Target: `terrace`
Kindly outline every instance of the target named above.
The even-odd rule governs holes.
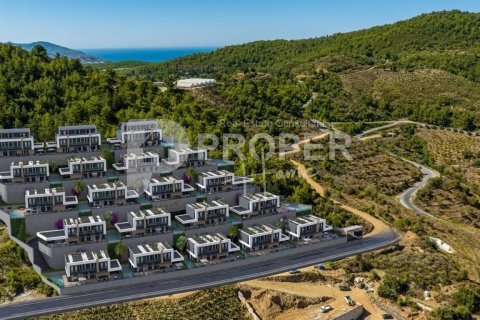
[[[36,160],[38,161],[18,162],[12,162],[10,166],[10,171],[6,172],[0,172],[0,183],[22,183],[43,182],[48,180],[49,174],[49,166],[48,162]]]
[[[176,178],[172,176],[168,176],[170,177],[165,177],[145,179],[143,182],[145,191],[144,190],[145,194],[149,199],[154,201],[191,196],[195,189],[181,179]]]
[[[199,225],[205,225],[222,224],[226,222],[229,215],[229,205],[218,200],[216,201],[197,203],[191,203],[186,206],[186,213],[175,217],[176,220],[186,227],[195,227]]]
[[[140,272],[157,271],[162,271],[167,268],[169,268],[175,263],[181,262],[185,259],[179,252],[175,250],[166,242],[157,242],[155,243],[147,243],[129,247],[129,261],[132,268],[136,273]]]
[[[88,185],[88,191],[87,198],[91,206],[96,207],[102,207],[116,205],[122,205],[128,202],[134,201],[139,198],[139,194],[134,190],[129,188],[122,182],[115,182],[111,183],[105,183],[98,185]]]
[[[119,172],[133,172],[131,171],[140,172],[152,172],[157,171],[160,163],[160,158],[157,153],[149,152],[140,152],[136,153],[125,154],[121,156],[120,163],[113,164],[113,168]]]
[[[214,260],[228,257],[229,254],[238,251],[240,251],[240,247],[233,243],[230,239],[219,233],[213,235],[209,234],[203,234],[188,238],[187,243],[187,251],[191,259],[196,262],[204,262],[210,260]]]
[[[95,156],[91,157],[70,157],[68,160],[68,166],[65,168],[59,168],[59,172],[61,176],[69,178],[88,178],[101,177],[106,175],[107,167],[106,160],[102,157],[98,157]]]
[[[196,185],[198,190],[205,193],[214,193],[232,190],[237,189],[244,187],[248,184],[253,183],[253,178],[243,177],[235,177],[234,173],[224,170],[220,170],[216,171],[201,172],[198,176]]]
[[[278,209],[280,206],[280,201],[279,196],[266,192],[251,194],[246,194],[241,196],[239,200],[239,205],[231,207],[231,212],[239,216],[243,219],[247,219],[255,217],[261,215],[271,215],[278,214]]]
[[[56,211],[61,211],[70,210],[76,208],[78,204],[78,200],[76,196],[66,196],[65,191],[61,188],[54,188],[50,189],[48,188],[43,190],[31,189],[27,189],[25,192],[25,206],[29,213],[45,212]]]
[[[65,255],[65,274],[66,276],[64,280],[66,286],[73,284],[75,282],[86,282],[90,280],[95,280],[103,278],[109,278],[112,274],[116,274],[120,275],[122,271],[122,267],[120,263],[117,259],[111,259],[104,250],[100,250],[96,251],[91,251],[70,253]]]
[[[275,227],[271,225],[265,224],[240,229],[240,239],[239,241],[243,248],[249,251],[254,251],[266,249],[270,249],[277,246],[282,242],[289,240],[289,237],[283,234],[281,229]]]
[[[107,142],[118,148],[123,146],[132,147],[141,147],[159,145],[162,141],[162,129],[160,129],[156,120],[134,120],[121,123],[120,127],[117,131],[115,138],[108,138]]]
[[[137,212],[129,212],[127,216],[128,221],[115,224],[115,227],[119,233],[126,237],[135,236],[142,236],[146,234],[163,233],[168,231],[171,225],[171,214],[163,209],[159,208],[141,210]]]
[[[69,218],[63,220],[63,228],[60,230],[54,230],[37,232],[37,236],[44,245],[51,246],[59,246],[67,245],[71,243],[83,243],[104,241],[106,233],[106,221],[100,216],[85,216],[87,217]]]

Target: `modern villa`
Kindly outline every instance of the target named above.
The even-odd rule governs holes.
[[[288,219],[287,224],[287,229],[286,233],[289,235],[292,240],[300,240],[317,238],[321,238],[323,233],[324,232],[332,229],[331,227],[326,225],[325,219],[322,219],[313,215],[302,216]]]
[[[64,153],[76,152],[97,151],[100,149],[101,143],[101,136],[95,125],[78,125],[74,126],[65,126],[59,127],[58,131],[55,138],[55,145],[57,152]]]
[[[255,251],[277,247],[281,243],[285,241],[289,240],[289,237],[283,234],[281,229],[270,225],[264,224],[262,225],[254,226],[240,229],[240,239],[239,241],[243,249],[250,251]]]
[[[153,146],[160,145],[162,141],[162,129],[160,129],[156,120],[133,120],[131,121],[120,123],[120,127],[117,131],[116,138],[111,138],[107,139],[107,142],[113,145],[117,148],[123,148],[134,147],[141,148],[147,146]]]
[[[134,201],[139,197],[138,193],[134,190],[130,189],[122,182],[115,182],[111,183],[104,183],[100,185],[88,185],[88,191],[87,198],[89,202],[92,207],[102,207],[127,204],[125,203],[129,202]]]
[[[223,234],[218,233],[213,235],[207,234],[203,234],[188,238],[187,247],[187,251],[191,259],[196,262],[219,259],[228,257],[231,253],[239,251],[240,247],[233,243],[232,240],[224,236]]]
[[[59,168],[59,172],[62,177],[66,179],[94,178],[99,177],[105,177],[107,170],[107,162],[103,157],[99,156],[85,157],[80,157],[77,156],[68,158],[68,163],[67,167]]]
[[[186,183],[182,179],[178,179],[172,176],[167,177],[162,177],[147,179],[143,180],[144,187],[144,191],[147,197],[151,200],[161,200],[178,198],[190,195],[196,190],[193,187]]]
[[[48,245],[63,244],[82,243],[104,241],[107,231],[105,220],[99,216],[85,216],[87,217],[69,218],[63,219],[63,228],[59,230],[42,231],[37,233],[37,236],[43,244]]]
[[[205,165],[208,158],[208,150],[204,149],[178,148],[180,149],[169,149],[168,152],[169,156],[168,159],[161,159],[164,163],[171,166],[192,167],[199,167]]]
[[[244,187],[249,184],[253,183],[253,178],[243,177],[235,177],[235,173],[224,170],[215,171],[201,172],[197,177],[197,181],[196,185],[198,191],[206,193],[216,193],[225,191],[229,191],[233,189],[240,189]]]
[[[120,234],[127,236],[135,236],[155,233],[166,232],[170,229],[171,223],[171,213],[166,211],[161,208],[154,208],[152,209],[141,210],[137,212],[130,211],[127,216],[128,221],[124,222],[116,223],[115,227]]]
[[[129,262],[134,273],[135,272],[142,272],[160,270],[172,267],[173,264],[184,261],[184,257],[177,251],[172,248],[171,246],[164,242],[152,243],[140,244],[129,248]]]
[[[48,181],[49,173],[49,164],[44,161],[36,160],[38,161],[18,162],[12,162],[10,166],[10,172],[0,172],[0,183],[28,183],[43,182]]]
[[[100,288],[133,285],[172,276],[160,272],[198,273],[201,277],[201,270],[194,270],[202,264],[215,264],[220,261],[235,263],[240,255],[244,258],[272,253],[281,255],[284,250],[297,247],[292,241],[303,240],[305,245],[322,245],[332,238],[339,244],[342,240],[337,232],[335,237],[325,237],[325,232],[332,230],[323,220],[313,215],[311,206],[293,203],[280,205],[280,196],[264,191],[260,193],[250,177],[237,177],[234,173],[234,163],[217,159],[208,159],[208,150],[180,147],[162,140],[163,132],[155,120],[137,120],[119,125],[116,137],[108,140],[109,144],[102,144],[101,136],[95,125],[64,126],[59,128],[54,142],[35,143],[29,129],[0,129],[0,200],[3,206],[0,210],[0,218],[9,229],[10,233],[27,252],[36,271],[48,279],[47,283],[61,293],[72,294]],[[120,243],[125,250],[118,259],[111,259],[107,253]],[[347,229],[344,238],[357,239],[361,237],[361,230]],[[283,249],[273,253],[265,249],[279,246]],[[276,227],[280,220],[284,223],[282,228]],[[65,274],[60,276],[58,270],[65,269]],[[181,236],[187,243],[178,242]],[[168,244],[178,245],[178,250]],[[307,241],[316,238],[323,241]],[[259,253],[245,253],[264,250]],[[80,181],[85,187],[80,188]]]
[[[0,156],[13,156],[30,155],[34,154],[34,138],[31,134],[30,129],[26,128],[14,128],[10,129],[0,129]]]
[[[152,152],[139,152],[137,153],[123,154],[120,159],[120,162],[113,164],[113,168],[119,172],[130,173],[130,172],[139,173],[154,172],[158,171],[160,160],[159,154]]]
[[[191,203],[186,206],[186,213],[175,217],[176,220],[185,226],[192,226],[205,225],[218,224],[225,223],[229,215],[229,205],[223,202],[216,200],[216,201],[196,203]]]
[[[271,193],[265,192],[260,193],[243,195],[239,199],[239,205],[231,207],[231,212],[236,214],[240,216],[244,219],[248,219],[256,216],[272,214],[277,214],[278,210],[280,206],[280,201],[279,196]]]
[[[41,190],[34,189],[25,191],[25,207],[28,212],[34,213],[43,212],[47,212],[64,211],[74,209],[78,204],[78,200],[76,196],[66,196],[65,190],[62,188],[49,188]]]
[[[65,255],[65,272],[68,282],[85,281],[95,279],[110,278],[112,275],[121,276],[122,267],[118,259],[110,259],[110,258],[105,250],[99,250],[97,251],[76,252]]]

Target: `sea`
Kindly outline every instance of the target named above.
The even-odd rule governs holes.
[[[210,52],[218,48],[214,47],[193,47],[189,48],[112,48],[90,49],[79,49],[83,52],[110,62],[129,61],[160,62],[165,61],[180,57],[197,53]]]

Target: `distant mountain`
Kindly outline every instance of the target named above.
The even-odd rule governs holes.
[[[54,44],[49,42],[42,41],[39,41],[26,44],[15,44],[28,51],[30,51],[35,45],[40,45],[46,49],[49,56],[54,57],[57,53],[70,59],[74,58],[79,59],[82,63],[91,64],[101,63],[106,62],[101,59],[94,56],[89,55],[81,51],[68,48]]]

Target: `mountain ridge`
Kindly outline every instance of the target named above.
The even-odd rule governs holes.
[[[222,48],[209,53],[203,53],[179,58],[142,68],[142,72],[160,77],[170,74],[206,76],[216,76],[226,73],[233,73],[254,69],[262,72],[290,74],[296,75],[326,65],[331,67],[329,71],[338,72],[382,64],[382,65],[406,68],[422,65],[432,68],[439,68],[468,78],[475,81],[480,81],[479,73],[480,67],[480,13],[475,13],[454,10],[428,13],[397,22],[355,31],[299,40],[261,40]]]
[[[90,64],[94,64],[106,62],[103,59],[87,54],[82,51],[69,48],[45,41],[36,41],[31,43],[15,43],[13,44],[19,46],[23,49],[29,51],[37,45],[44,47],[47,51],[48,56],[54,57],[57,53],[62,56],[65,56],[70,59],[79,59],[81,63]]]

